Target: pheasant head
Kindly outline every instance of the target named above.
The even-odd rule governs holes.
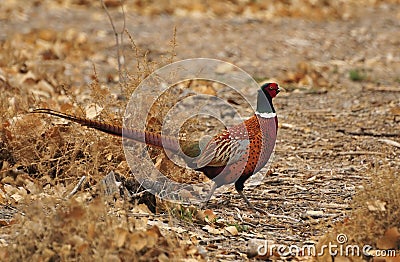
[[[277,83],[267,83],[263,85],[262,85],[259,91],[258,92],[257,103],[257,107],[256,114],[262,114],[275,113],[275,110],[272,103],[272,99],[275,98],[280,91],[279,87]]]

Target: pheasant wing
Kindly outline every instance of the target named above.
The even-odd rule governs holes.
[[[229,164],[232,164],[238,161],[245,156],[249,149],[249,139],[233,139],[228,130],[216,136],[211,140],[208,143],[204,148],[196,162],[198,167],[210,166],[217,167],[225,166]]]

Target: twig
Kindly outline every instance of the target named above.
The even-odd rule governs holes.
[[[283,229],[286,227],[282,225],[273,225],[262,223],[257,223],[258,225],[263,227],[264,228],[268,228],[270,230],[276,230]]]
[[[328,108],[326,109],[313,109],[303,110],[300,112],[305,113],[312,113],[319,114],[317,113],[328,114],[333,114],[332,109]]]
[[[393,92],[400,92],[400,88],[398,87],[382,86],[375,86],[371,87],[367,87],[364,89],[371,91],[376,91]]]
[[[226,237],[222,236],[218,236],[216,237],[208,238],[204,238],[199,241],[200,245],[201,243],[208,244],[210,242],[214,242],[227,240],[226,239]]]
[[[377,141],[380,141],[389,145],[390,145],[400,148],[400,143],[389,139],[380,139]]]
[[[381,152],[365,151],[349,151],[345,152],[338,152],[335,154],[340,155],[385,155],[385,154]]]
[[[270,217],[276,218],[285,219],[293,221],[297,223],[301,222],[301,220],[288,216],[284,215],[278,215],[272,214],[262,209],[257,207],[254,207],[252,208],[262,214],[264,214]]]
[[[279,218],[291,220],[297,223],[301,222],[301,220],[288,216],[284,215],[278,215],[272,214],[265,212],[265,214],[266,214],[270,217]]]
[[[129,213],[129,216],[136,217],[146,217],[153,216],[153,214],[149,213]]]
[[[381,137],[400,137],[400,133],[378,133],[368,132],[363,130],[359,132],[352,131],[348,131],[343,129],[337,129],[336,131],[347,135],[358,136],[364,136]]]
[[[147,192],[148,192],[152,191],[150,189],[146,189],[146,190],[141,191],[137,193],[134,193],[129,196],[132,198],[137,198],[142,197],[143,194]]]
[[[104,0],[100,0],[103,8],[105,11],[108,17],[115,36],[115,38],[117,49],[117,57],[119,76],[119,81],[120,83],[124,83],[126,86],[126,79],[122,73],[122,69],[121,60],[124,57],[122,53],[122,58],[121,56],[122,50],[121,52],[121,47],[123,43],[123,33],[125,32],[126,24],[126,19],[125,12],[124,10],[122,1],[120,1],[121,3],[121,8],[123,16],[123,25],[121,30],[119,33],[117,32],[112,18],[110,13],[109,12],[107,7],[104,2]],[[121,38],[121,43],[120,45],[119,34]],[[123,89],[121,87],[121,95],[122,93]]]
[[[74,194],[75,195],[82,185],[86,178],[86,176],[82,176],[78,183],[70,193],[68,194],[67,199],[71,198]]]
[[[249,226],[254,227],[255,227],[257,226],[249,222],[244,221],[240,213],[240,209],[237,207],[235,207],[235,210],[238,212],[236,213],[238,217],[241,222],[242,223]]]

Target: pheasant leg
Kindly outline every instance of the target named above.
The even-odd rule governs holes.
[[[206,201],[202,204],[204,205],[201,205],[201,208],[205,208],[207,205],[212,196],[217,188],[217,184],[215,183],[214,183],[206,197]]]
[[[257,211],[263,214],[267,214],[265,213],[267,212],[261,209],[256,207],[252,204],[251,203],[244,194],[243,191],[244,190],[237,190],[237,191],[239,194],[249,207],[255,211]]]

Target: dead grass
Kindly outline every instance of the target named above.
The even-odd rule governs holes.
[[[348,240],[342,245],[358,245],[360,248],[366,245],[372,246],[371,257],[374,250],[396,250],[398,259],[400,247],[400,235],[399,231],[400,225],[400,211],[398,207],[400,196],[400,183],[398,170],[384,169],[377,168],[373,171],[369,182],[363,184],[363,189],[359,190],[353,198],[348,218],[334,226],[330,233],[322,237],[317,246],[327,245],[330,243],[338,244],[337,237],[340,234],[345,234]],[[325,254],[321,259],[330,260],[329,254]],[[358,257],[357,260],[363,257]]]
[[[13,241],[5,248],[0,248],[1,258],[10,261],[20,261],[29,259],[31,261],[98,261],[102,260],[113,261],[147,261],[156,259],[161,261],[182,259],[187,257],[187,252],[193,247],[182,245],[174,234],[162,235],[157,226],[147,228],[142,226],[142,218],[131,217],[123,210],[108,205],[103,198],[99,197],[89,200],[83,195],[77,199],[65,200],[48,195],[39,197],[24,209],[24,215],[16,215],[15,223],[12,227]],[[192,254],[196,257],[196,251]]]

